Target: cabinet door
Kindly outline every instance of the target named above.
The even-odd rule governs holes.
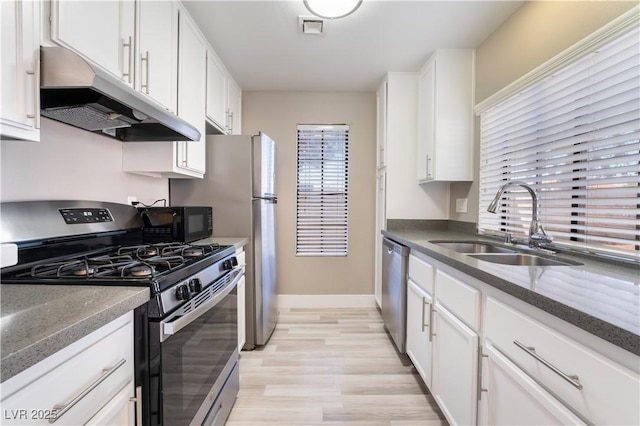
[[[418,135],[416,159],[417,173],[417,178],[419,182],[433,180],[434,151],[435,119],[436,115],[435,106],[435,85],[436,73],[435,60],[430,59],[420,73],[418,83]]]
[[[385,80],[380,86],[377,92],[377,165],[378,169],[386,167],[386,154],[387,132],[387,100],[388,82]]]
[[[484,349],[483,365],[482,370],[483,390],[480,405],[480,424],[493,425],[570,425],[585,424],[582,420],[577,417],[565,406],[551,395],[503,355],[488,342]]]
[[[179,80],[179,94],[178,115],[197,128],[201,134],[201,139],[197,141],[177,142],[178,153],[177,157],[178,167],[198,172],[204,173],[206,165],[205,153],[206,149],[205,121],[206,95],[206,46],[199,36],[198,29],[186,14],[182,13],[180,17]]]
[[[238,311],[238,351],[242,350],[243,347],[246,342],[246,310],[245,306],[246,290],[245,277],[242,277],[238,283],[237,289]]]
[[[228,78],[228,109],[229,107],[228,128],[229,134],[241,134],[241,90],[232,79]]]
[[[136,64],[136,88],[150,97],[170,111],[175,112],[177,103],[177,73],[178,67],[177,63],[178,53],[178,13],[176,3],[172,1],[139,1],[138,6],[139,25],[138,34],[138,52]],[[204,83],[200,88],[204,92]]]
[[[39,87],[39,41],[40,37],[39,10],[39,4],[32,1],[0,1],[2,33],[1,41],[2,53],[1,70],[0,74],[1,80],[0,94],[1,98],[0,114],[0,134],[3,139],[20,139],[34,141],[40,140]]]
[[[432,355],[432,351],[430,321],[433,303],[433,298],[409,278],[408,282],[407,299],[407,333],[406,350],[416,369],[428,387],[431,388],[432,371],[431,367]]]
[[[435,335],[433,341],[433,383],[432,392],[438,404],[450,424],[470,425],[476,424],[477,410],[478,347],[478,335],[444,307],[436,301],[434,319]]]
[[[94,416],[87,422],[87,425],[96,426],[103,426],[118,425],[120,426],[135,425],[135,401],[131,398],[135,398],[133,381],[126,384],[121,391],[117,394]]]
[[[74,1],[58,0],[52,2],[52,40],[81,54],[113,74],[121,77],[119,56],[120,48],[120,36],[119,32],[120,24],[120,6],[118,1]]]
[[[227,102],[228,96],[227,81],[226,72],[216,59],[214,52],[208,52],[207,65],[207,99],[206,114],[207,118],[213,122],[221,131],[226,132],[228,108]]]
[[[376,225],[375,232],[376,244],[375,249],[376,253],[375,268],[375,297],[378,307],[381,307],[381,301],[382,287],[381,283],[382,279],[382,241],[383,237],[381,233],[382,230],[386,230],[386,172],[380,170],[377,175],[376,211]]]

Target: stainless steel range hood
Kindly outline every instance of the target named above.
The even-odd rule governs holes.
[[[64,47],[41,47],[41,115],[82,129],[112,137],[122,141],[180,141],[199,140],[201,135],[197,129],[174,114],[158,105],[144,95],[135,91],[123,82]]]

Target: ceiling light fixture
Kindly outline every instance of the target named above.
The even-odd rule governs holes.
[[[361,5],[363,0],[303,0],[306,7],[310,12],[319,17],[327,19],[336,19],[345,17],[356,11]]]

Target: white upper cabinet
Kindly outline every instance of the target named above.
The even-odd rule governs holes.
[[[131,0],[109,1],[82,1],[54,0],[51,3],[51,40],[82,55],[124,81],[128,86],[133,86],[133,63],[135,43],[135,2]]]
[[[207,119],[216,127],[221,131],[225,131],[227,126],[227,113],[228,115],[227,98],[228,94],[226,70],[213,51],[209,50],[207,56],[207,92],[206,115]]]
[[[206,44],[199,31],[189,16],[187,12],[181,9],[179,15],[180,24],[179,45],[178,101],[177,115],[193,125],[201,132],[200,141],[161,142],[129,142],[123,145],[123,171],[157,177],[182,178],[202,178],[205,172],[206,158],[205,112],[206,106],[206,75],[207,49]]]
[[[226,69],[213,50],[209,48],[207,63],[207,121],[216,129],[214,133],[233,134],[241,134],[241,90],[229,74]]]
[[[39,3],[30,1],[1,1],[0,5],[1,9],[1,35],[2,57],[0,73],[2,83],[0,89],[1,102],[0,109],[0,135],[2,139],[17,139],[33,141],[39,141],[40,137],[39,90],[39,44],[40,38]]]
[[[229,121],[228,124],[228,128],[229,134],[241,134],[241,90],[234,80],[228,77],[228,109],[229,107],[228,116]]]
[[[178,142],[178,167],[204,174],[206,165],[205,146],[206,139],[205,126],[206,91],[202,89],[206,86],[206,71],[207,51],[206,44],[200,36],[197,26],[193,23],[187,13],[180,12],[179,60],[178,115],[182,118],[196,126],[202,136],[199,141]]]
[[[384,80],[377,90],[376,104],[377,110],[377,168],[382,169],[386,167],[386,149],[387,135],[386,131],[387,125],[387,99],[388,81]]]
[[[136,83],[136,88],[150,97],[172,112],[176,112],[177,99],[178,45],[178,4],[173,1],[144,1],[137,1],[138,9],[138,52],[135,63],[137,76]],[[203,85],[201,90],[205,90]]]
[[[75,51],[122,80],[126,84],[145,94],[166,109],[176,113],[177,106],[178,28],[178,4],[174,1],[140,0],[82,1],[52,0],[50,4],[51,24],[51,41]]]
[[[418,83],[418,136],[416,156],[417,179],[419,183],[434,181],[473,181],[473,123],[474,73],[474,51],[465,49],[450,49],[448,50],[437,50],[426,63],[420,72]]]

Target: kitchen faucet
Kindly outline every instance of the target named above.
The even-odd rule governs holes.
[[[538,248],[541,243],[548,243],[552,242],[552,237],[548,236],[539,222],[538,213],[538,198],[533,188],[525,182],[516,180],[508,182],[500,187],[496,195],[487,208],[487,211],[491,213],[496,213],[498,204],[504,192],[508,187],[516,185],[522,187],[528,191],[532,198],[532,217],[529,228],[529,233],[528,246],[534,248]]]

